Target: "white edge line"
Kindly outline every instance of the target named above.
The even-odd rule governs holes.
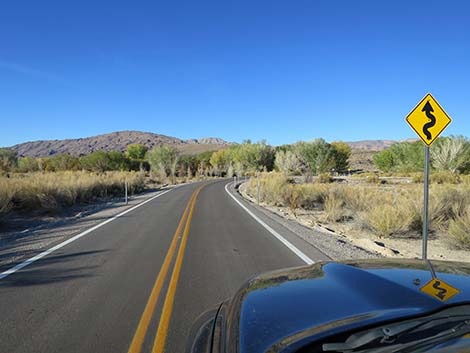
[[[0,274],[0,280],[5,278],[10,275],[18,271],[40,259],[65,246],[75,241],[99,228],[134,210],[155,199],[171,191],[180,186],[180,184],[170,189],[160,193],[130,208],[109,219],[90,228],[74,236],[63,242],[58,244],[51,248],[31,258],[26,260],[7,270],[1,273]]]
[[[239,205],[242,208],[253,218],[262,226],[282,243],[307,264],[310,265],[316,263],[306,255],[291,243],[283,237],[277,232],[264,222],[252,212],[244,205],[228,190],[228,186],[234,182],[226,184],[225,189],[228,195],[232,197]]]

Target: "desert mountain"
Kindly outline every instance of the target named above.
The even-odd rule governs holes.
[[[84,138],[73,139],[37,141],[21,143],[11,147],[17,152],[18,156],[38,157],[42,157],[65,153],[76,156],[85,155],[97,151],[125,151],[127,146],[134,143],[144,144],[150,149],[156,146],[165,145],[173,146],[183,153],[188,154],[192,154],[215,150],[226,147],[231,144],[220,138],[207,138],[184,140],[177,138],[148,132],[132,131],[121,131]]]
[[[385,149],[388,148],[394,144],[401,142],[414,142],[418,140],[416,139],[408,139],[404,140],[364,140],[360,141],[348,142],[347,143],[351,148],[355,150],[376,151],[380,151]]]
[[[227,147],[231,144],[221,138],[213,137],[183,140],[178,138],[155,133],[135,131],[120,131],[116,132],[83,138],[58,140],[45,140],[21,143],[10,147],[17,152],[18,156],[39,157],[43,157],[66,153],[76,156],[85,155],[99,150],[106,151],[125,151],[128,145],[135,143],[144,144],[150,149],[156,146],[167,145],[177,148],[181,153],[188,154],[194,154],[208,151],[212,151]],[[365,140],[361,141],[347,142],[350,147],[354,150],[369,151],[369,152],[380,151],[394,144],[403,141],[390,140]],[[409,139],[404,141],[415,141],[415,139]]]

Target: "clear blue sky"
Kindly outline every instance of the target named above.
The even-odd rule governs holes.
[[[404,120],[405,116],[427,92],[431,92],[454,120],[445,133],[470,135],[470,1],[458,1],[265,0],[163,1],[30,1],[17,0],[0,2],[0,147],[30,140],[84,137],[119,130],[142,130],[184,138],[215,136],[234,141],[265,139],[275,145],[320,137],[330,140],[399,139],[415,136]]]

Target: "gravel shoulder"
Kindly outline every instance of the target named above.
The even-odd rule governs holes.
[[[272,221],[281,225],[297,235],[299,237],[319,250],[333,260],[361,259],[372,258],[379,258],[384,256],[379,252],[361,247],[353,243],[345,236],[331,232],[326,229],[314,229],[308,226],[286,216],[286,211],[279,208],[271,207],[264,205],[258,206],[253,198],[245,192],[245,183],[237,185],[237,194],[247,202],[250,208],[254,209]]]
[[[324,216],[321,211],[302,210],[298,210],[295,215],[286,207],[273,207],[261,203],[261,207],[256,205],[255,206],[263,212],[269,214],[292,227],[301,237],[304,232],[311,235],[304,236],[306,240],[314,242],[316,246],[320,248],[324,246],[335,252],[336,248],[334,247],[337,242],[344,242],[354,249],[361,249],[367,254],[373,254],[378,257],[405,258],[421,258],[422,242],[420,234],[415,235],[410,238],[401,237],[391,238],[378,238],[372,233],[365,230],[360,230],[354,225],[337,223],[331,224],[324,221]],[[428,244],[428,259],[468,262],[470,259],[470,253],[464,250],[452,249],[445,237],[431,234]],[[250,201],[254,206],[256,201],[251,196],[246,193],[246,183],[239,185],[239,192],[245,199]],[[363,257],[360,251],[352,251],[360,257]],[[341,256],[341,250],[337,255]]]

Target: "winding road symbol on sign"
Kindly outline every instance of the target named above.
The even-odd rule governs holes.
[[[442,300],[446,300],[445,299],[447,293],[447,291],[445,288],[441,287],[440,288],[441,282],[439,281],[437,279],[433,285],[433,288],[437,290],[437,294],[436,292],[435,296]]]
[[[408,115],[405,119],[408,123],[421,139],[427,147],[432,145],[446,127],[451,123],[451,119],[431,94],[427,94]]]
[[[435,111],[434,110],[431,105],[429,101],[428,100],[422,110],[431,121],[427,123],[423,126],[423,132],[426,136],[427,140],[431,140],[432,138],[431,131],[430,133],[429,129],[436,125],[436,117],[431,113]]]
[[[456,295],[460,293],[460,290],[454,287],[440,279],[434,278],[431,280],[420,289],[423,292],[443,302],[445,302],[449,300]]]

